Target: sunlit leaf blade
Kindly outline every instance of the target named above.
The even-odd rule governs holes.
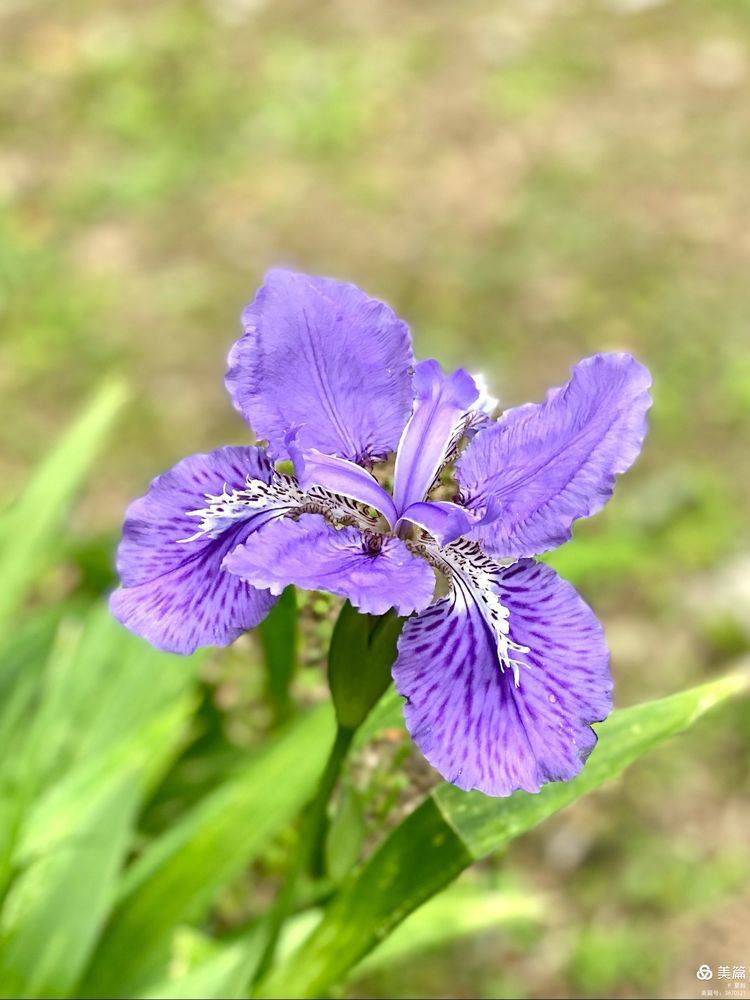
[[[36,470],[19,498],[0,515],[0,636],[4,634],[17,609],[21,607],[40,570],[48,565],[62,541],[57,530],[68,509],[70,502],[104,445],[115,418],[126,398],[126,391],[121,383],[108,383],[102,387],[89,405]]]
[[[416,908],[443,888],[474,861],[503,847],[511,840],[581,796],[621,773],[629,764],[667,738],[684,729],[712,707],[748,690],[748,673],[737,673],[685,692],[616,712],[599,729],[600,742],[580,776],[568,784],[549,784],[537,796],[519,792],[507,799],[493,799],[441,785],[390,835],[359,870],[352,875],[329,906],[321,923],[285,963],[273,971],[257,988],[257,997],[316,997],[343,980],[356,965]]]
[[[460,882],[435,896],[403,921],[356,969],[357,977],[409,959],[421,952],[479,933],[503,927],[526,926],[541,923],[544,915],[544,901],[541,896],[527,890],[504,888],[496,891],[477,885],[464,885]]]
[[[427,950],[476,934],[502,928],[527,927],[542,923],[544,915],[544,900],[540,895],[518,888],[489,889],[485,886],[459,884],[439,894],[411,915],[356,968],[356,977],[364,976],[390,965],[410,959]],[[259,924],[240,940],[224,945],[206,937],[201,940],[206,953],[183,969],[184,959],[174,961],[167,977],[140,995],[143,1000],[220,1000],[245,997],[253,969],[259,958],[263,938]],[[282,959],[292,953],[319,922],[321,914],[316,908],[295,915],[286,923],[278,953]]]
[[[3,724],[3,714],[7,698],[11,696],[18,682],[31,676],[37,678],[43,668],[56,633],[61,616],[60,606],[49,609],[45,609],[25,618],[4,636],[0,645],[0,732]],[[0,741],[0,753],[2,753],[2,745]]]
[[[207,1000],[240,1000],[247,995],[247,986],[260,955],[263,944],[263,935],[253,931],[241,940],[228,945],[215,944],[209,955],[184,971],[172,971],[162,980],[139,995],[139,1000]]]
[[[341,881],[358,860],[367,833],[363,804],[360,795],[353,786],[345,784],[340,793],[338,806],[330,823],[325,843],[326,871],[333,882],[337,883]]]
[[[169,958],[172,935],[180,924],[204,918],[220,889],[240,873],[276,833],[296,815],[318,778],[333,737],[334,727],[331,707],[327,703],[296,720],[258,753],[240,766],[234,774],[150,846],[126,876],[117,906],[85,982],[86,995],[129,996],[143,990],[164,975]]]
[[[78,766],[107,753],[109,749],[138,731],[167,706],[173,703],[192,685],[199,658],[186,659],[158,653],[120,627],[101,606],[82,622],[76,619],[62,621],[51,654],[43,671],[37,667],[19,673],[0,712],[2,737],[5,750],[0,778],[3,794],[0,806],[0,893],[10,874],[17,836],[29,807],[36,807],[47,787],[68,779]],[[154,758],[159,759],[160,747],[154,747]]]
[[[0,917],[0,996],[64,996],[74,991],[115,897],[118,877],[133,835],[138,810],[146,794],[173,758],[193,707],[191,662],[157,653],[130,636],[100,610],[81,628],[67,627],[43,678],[38,708],[17,747],[12,826],[6,826],[13,880]]]
[[[183,699],[167,709],[161,717],[103,757],[71,775],[71,779],[53,789],[52,801],[41,801],[38,816],[31,815],[28,832],[18,852],[23,872],[16,878],[7,897],[0,922],[0,996],[64,996],[72,992],[87,961],[115,894],[117,877],[129,845],[140,800],[158,763],[161,748],[168,747],[178,736],[191,708],[190,702]]]
[[[10,634],[0,648],[0,759],[3,763],[0,769],[0,899],[10,875],[13,850],[17,828],[22,813],[21,802],[25,773],[25,753],[29,732],[29,720],[38,701],[41,676],[53,642],[59,619],[59,614],[39,613]]]
[[[187,658],[160,653],[125,630],[111,617],[106,607],[100,606],[88,616],[74,650],[60,659],[47,687],[46,695],[53,705],[43,726],[35,722],[35,734],[40,744],[56,743],[59,747],[52,766],[54,775],[79,761],[95,757],[142,727],[145,722],[194,686],[202,654]]]
[[[334,983],[341,981],[351,968],[381,941],[415,909],[458,876],[473,860],[472,855],[448,824],[432,799],[428,797],[386,840],[357,873],[346,882],[329,907],[321,924],[288,960],[259,984],[255,995],[259,997],[317,997]]]
[[[258,632],[263,649],[266,675],[266,696],[277,724],[289,717],[292,705],[290,694],[290,687],[296,665],[297,647],[297,608],[295,588],[290,586],[285,589],[267,617],[259,626]]]

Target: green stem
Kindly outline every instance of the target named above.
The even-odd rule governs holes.
[[[303,811],[300,828],[300,843],[292,865],[287,871],[285,881],[269,914],[267,941],[253,978],[253,987],[265,976],[273,961],[282,927],[293,906],[297,883],[303,871],[307,870],[318,877],[322,873],[326,834],[328,827],[328,806],[356,730],[339,726],[315,795]]]
[[[328,830],[328,805],[341,772],[355,733],[355,729],[339,726],[324,772],[321,777],[316,796],[311,805],[309,830],[307,831],[309,839],[304,851],[308,869],[311,875],[318,878],[323,875],[325,868],[324,860],[326,839]]]

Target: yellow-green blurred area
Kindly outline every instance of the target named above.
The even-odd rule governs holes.
[[[239,331],[238,314],[269,266],[280,263],[353,281],[390,303],[411,325],[417,354],[483,372],[504,407],[539,399],[581,357],[599,350],[628,349],[652,369],[655,401],[645,451],[604,514],[578,528],[573,542],[550,559],[601,614],[612,650],[617,704],[628,705],[717,676],[750,646],[750,5],[744,0],[517,0],[294,3],[257,0],[72,0],[57,4],[4,0],[0,9],[0,492],[7,500],[105,375],[121,374],[133,393],[75,514],[64,566],[44,582],[37,603],[106,591],[122,511],[154,475],[186,454],[250,439],[222,385],[226,353]],[[544,902],[516,929],[471,931],[459,941],[376,964],[349,991],[349,996],[606,997],[695,996],[698,964],[750,965],[748,718],[742,705],[724,710],[638,764],[624,778],[557,817],[470,876],[475,907],[489,906],[499,876]],[[252,730],[256,684],[247,648],[213,657],[211,669],[234,683],[218,685],[215,705],[228,725]],[[244,919],[242,882],[226,898],[218,923]],[[328,605],[308,601],[311,637]],[[311,671],[319,670],[323,641],[304,650]]]

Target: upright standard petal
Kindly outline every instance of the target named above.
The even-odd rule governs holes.
[[[354,285],[282,270],[272,270],[243,316],[244,333],[230,352],[226,384],[235,405],[260,438],[267,438],[273,457],[289,457],[288,436],[293,433],[299,450],[314,449],[361,463],[380,458],[395,448],[410,411],[412,399],[411,373],[413,358],[408,327],[387,305],[369,297]]]
[[[425,561],[411,553],[405,544],[397,538],[371,533],[363,533],[352,527],[334,528],[319,514],[303,514],[296,520],[287,519],[268,524],[250,544],[239,547],[224,560],[225,569],[255,586],[279,595],[288,584],[311,590],[323,590],[348,598],[354,606],[364,613],[379,615],[394,607],[399,615],[406,615],[426,607],[432,598],[435,582],[433,571]]]
[[[429,359],[419,363],[415,369],[414,382],[416,396],[413,411],[399,442],[394,473],[394,502],[400,516],[411,504],[423,501],[434,482],[449,452],[461,437],[473,405],[480,398],[480,392],[472,377],[462,368],[446,376],[437,361]]]
[[[459,571],[453,593],[406,623],[399,641],[399,654],[392,671],[397,689],[407,699],[404,710],[408,731],[429,762],[447,779],[465,790],[477,789],[488,795],[505,796],[519,788],[534,793],[547,781],[570,779],[578,773],[597,740],[589,724],[604,719],[611,709],[611,680],[608,667],[609,656],[600,625],[590,609],[572,587],[545,564],[523,561],[485,575],[479,557],[476,567]]]
[[[459,460],[456,471],[463,501],[470,509],[482,509],[492,500],[501,505],[502,514],[489,525],[476,529],[471,535],[487,552],[499,558],[516,558],[540,553],[568,541],[574,520],[597,513],[612,495],[615,474],[625,472],[638,456],[647,428],[646,413],[651,403],[649,371],[628,354],[599,354],[578,363],[567,385],[551,390],[544,404],[529,404],[507,411],[497,423],[479,432]]]
[[[262,620],[276,600],[268,592],[255,589],[220,569],[224,556],[244,540],[261,524],[282,510],[283,500],[217,514],[196,533],[195,508],[206,507],[206,495],[219,499],[230,489],[245,491],[248,477],[262,485],[270,481],[271,468],[262,450],[255,447],[225,447],[211,453],[190,456],[153,481],[147,494],[132,503],[127,511],[116,564],[123,585],[110,596],[111,611],[121,623],[157,647],[186,655],[203,645],[226,645]]]

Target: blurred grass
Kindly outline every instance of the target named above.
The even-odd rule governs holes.
[[[107,588],[109,549],[126,503],[155,473],[187,452],[243,439],[246,431],[228,404],[220,379],[240,308],[271,263],[284,262],[354,280],[390,301],[411,323],[419,351],[484,371],[507,405],[541,397],[586,351],[631,349],[654,370],[655,405],[645,454],[603,516],[577,529],[575,541],[551,558],[604,616],[622,705],[706,679],[750,644],[750,331],[750,197],[746,167],[750,150],[750,5],[727,0],[468,3],[266,3],[261,0],[76,0],[64,5],[7,0],[0,10],[0,399],[0,501],[14,494],[58,427],[76,411],[106,370],[126,377],[137,393],[66,538],[66,567],[48,574],[33,601],[47,605]],[[511,852],[510,861],[559,900],[549,934],[527,941],[496,936],[476,947],[446,948],[393,977],[372,974],[367,987],[384,995],[693,995],[695,961],[740,963],[747,957],[748,874],[743,845],[748,822],[749,720],[740,708],[701,725],[702,739],[680,753],[664,751],[601,798],[555,820]],[[246,675],[242,652],[219,661],[219,712],[241,743],[262,719],[259,684]],[[327,628],[326,603],[310,603],[304,650],[317,649]]]

